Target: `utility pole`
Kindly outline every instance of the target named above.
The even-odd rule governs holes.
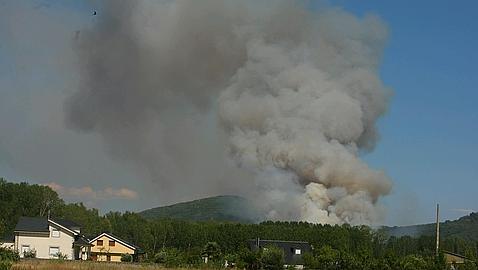
[[[439,232],[440,234],[439,225],[439,204],[437,204],[436,209],[436,255],[438,258],[439,254],[439,238],[440,240]]]

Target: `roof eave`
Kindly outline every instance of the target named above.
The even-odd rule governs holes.
[[[51,231],[47,230],[41,231],[25,230],[14,230],[14,233],[24,232],[33,233],[48,233]]]
[[[79,233],[58,223],[53,220],[49,219],[48,218],[48,222],[50,222],[57,226],[58,226],[71,233],[74,235],[79,235]]]
[[[108,233],[104,232],[102,233],[91,240],[90,239],[89,243],[92,243],[101,237],[105,235],[106,235],[116,241],[130,248],[136,252],[136,251],[140,249],[141,248],[132,245]]]

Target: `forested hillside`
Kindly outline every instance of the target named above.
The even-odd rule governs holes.
[[[450,221],[449,220],[440,223],[440,232],[443,238],[455,237],[470,241],[478,241],[478,213],[471,213],[470,215],[462,217],[456,220]],[[413,236],[417,236],[424,235],[431,236],[435,234],[436,225],[434,222],[430,224],[426,224],[410,226],[406,226],[386,227],[385,229],[389,235],[398,237],[408,235]]]
[[[245,223],[253,223],[259,221],[259,215],[252,205],[244,198],[237,196],[216,196],[207,198],[160,207],[145,210],[139,213],[143,217],[150,219],[165,218],[169,218],[193,221],[205,221],[209,220],[238,222]]]
[[[138,213],[143,217],[149,219],[168,218],[192,221],[205,221],[209,220],[238,222],[245,223],[252,223],[260,221],[260,215],[246,199],[238,196],[216,196],[192,201],[179,203],[167,206],[152,208]],[[441,222],[440,225],[442,237],[446,238],[455,237],[474,242],[478,241],[478,213],[471,213],[470,215],[462,217],[457,220]],[[406,236],[418,237],[422,235],[427,236],[433,236],[435,233],[435,223],[409,226],[384,227],[383,230],[389,236],[393,236],[397,237]]]
[[[81,204],[67,204],[52,190],[46,186],[10,183],[1,178],[0,183],[0,220],[3,234],[11,234],[19,216],[46,216],[49,210],[53,217],[69,219],[83,225],[83,232],[87,235],[94,235],[102,231],[109,231],[139,246],[146,251],[146,260],[154,262],[164,262],[174,266],[194,265],[200,263],[204,249],[214,243],[218,248],[218,258],[233,258],[244,263],[249,270],[260,256],[247,250],[247,240],[256,238],[269,239],[308,241],[314,248],[314,252],[307,257],[310,267],[329,263],[340,268],[322,268],[324,269],[439,269],[434,258],[434,236],[422,236],[414,238],[408,236],[387,238],[385,230],[375,231],[366,226],[352,227],[348,225],[336,226],[314,224],[303,222],[265,222],[258,224],[246,224],[231,222],[207,221],[189,221],[165,218],[159,219],[147,219],[136,213],[111,212],[101,216],[96,209],[89,209]],[[476,258],[477,252],[477,242],[454,237],[442,239],[442,249]],[[421,268],[403,268],[402,266],[411,264]]]

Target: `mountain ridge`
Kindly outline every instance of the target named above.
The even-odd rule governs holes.
[[[214,196],[163,206],[156,207],[144,210],[138,213],[141,216],[148,219],[167,218],[194,221],[206,221],[210,220],[231,222],[250,223],[254,223],[259,221],[259,214],[248,200],[240,196],[232,195],[221,195],[217,196]]]
[[[251,202],[241,196],[231,195],[220,195],[163,206],[152,208],[139,212],[140,215],[148,219],[169,218],[190,221],[216,221],[246,223],[257,223],[263,221],[263,216],[255,208]],[[448,220],[440,223],[440,230],[442,238],[455,237],[462,238],[466,240],[478,241],[478,213],[472,213],[452,221]],[[389,236],[401,237],[406,235],[416,237],[423,235],[435,235],[435,223],[429,223],[423,224],[403,226],[382,226],[381,229]]]
[[[453,237],[457,237],[466,240],[474,241],[478,241],[478,213],[474,212],[469,214],[470,215],[463,216],[455,220],[447,220],[443,222],[440,222],[440,235],[444,238]],[[435,235],[436,223],[426,223],[428,224],[423,224],[403,226],[387,226],[383,228],[389,236],[393,236],[397,237],[409,235],[410,236]]]

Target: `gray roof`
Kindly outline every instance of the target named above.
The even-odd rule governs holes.
[[[73,244],[75,246],[92,246],[94,245],[90,244],[88,240],[82,236],[76,238]]]
[[[49,232],[49,227],[47,218],[41,217],[20,217],[18,222],[15,228],[15,231],[20,231],[39,232]]]
[[[45,217],[20,217],[18,222],[15,228],[15,231],[40,232],[49,232],[49,228],[48,219]],[[71,230],[79,229],[82,226],[72,221],[61,219],[53,219],[51,220]]]
[[[70,220],[62,219],[51,219],[55,222],[63,226],[72,230],[82,228],[80,227],[82,226],[77,223]]]

